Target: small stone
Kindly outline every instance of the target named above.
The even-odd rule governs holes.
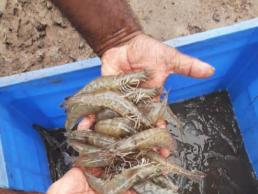
[[[79,49],[83,49],[85,46],[84,42],[80,42],[79,47]]]
[[[72,59],[68,62],[76,62],[78,60],[76,58],[71,55],[69,55],[69,58]]]
[[[12,45],[12,43],[8,37],[8,36],[5,32],[4,34],[4,38],[3,43],[8,46],[11,45]]]
[[[237,16],[234,20],[235,23],[239,21],[240,18],[238,17]],[[226,19],[228,19],[227,17]]]
[[[31,39],[26,40],[28,41],[23,42],[23,46],[26,48],[32,46],[33,42],[33,41],[32,37]]]
[[[53,22],[55,26],[56,25],[59,26],[63,28],[66,28],[67,26],[64,20],[62,19],[64,18],[58,17],[56,18],[55,18]]]
[[[0,12],[4,13],[3,12],[5,11],[7,3],[7,0],[0,0]]]
[[[53,8],[53,6],[51,2],[47,1],[46,2],[46,6],[48,10],[49,8],[49,10]]]
[[[43,48],[44,46],[44,42],[42,41],[38,41],[38,46],[37,44],[38,48]]]
[[[45,54],[44,52],[40,52],[36,54],[36,61],[40,63],[41,62],[44,60]]]
[[[215,22],[220,22],[220,15],[216,12],[214,12],[212,18]]]
[[[46,24],[43,24],[39,22],[37,22],[36,27],[37,31],[42,32],[43,30],[44,32],[47,26]]]
[[[204,29],[198,26],[194,25],[192,25],[188,24],[187,28],[191,34],[196,33],[198,33],[204,31]]]
[[[16,16],[17,16],[19,11],[18,8],[14,7],[16,8],[13,8],[13,15]]]
[[[42,32],[39,32],[37,37],[38,39],[42,38],[46,36],[46,32],[44,31],[40,31]]]
[[[28,4],[28,0],[18,0],[19,4],[20,2],[23,7],[27,2]]]

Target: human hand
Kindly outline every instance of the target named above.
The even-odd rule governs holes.
[[[90,188],[82,171],[78,168],[73,168],[67,172],[62,178],[52,184],[49,189],[48,188],[47,194],[95,194],[95,192]]]
[[[141,33],[135,37],[128,42],[121,46],[112,48],[108,50],[103,54],[102,59],[102,66],[101,70],[103,75],[114,75],[123,73],[127,73],[132,71],[143,70],[145,69],[150,71],[152,76],[143,86],[150,87],[156,87],[161,88],[169,75],[175,73],[197,78],[203,78],[211,76],[214,72],[214,68],[208,64],[197,59],[183,54],[175,49],[164,44],[159,41]],[[169,150],[161,148],[159,151],[162,156],[168,157],[170,153]],[[157,127],[166,128],[164,121],[160,121],[157,123]]]
[[[203,78],[211,76],[214,72],[214,68],[208,64],[196,59],[183,54],[175,49],[164,44],[159,41],[141,33],[132,39],[128,42],[121,46],[112,48],[108,50],[103,54],[102,59],[102,75],[114,75],[134,71],[146,69],[152,73],[152,78],[144,85],[151,87],[162,87],[169,74],[176,73],[181,74],[187,76],[198,78]]]
[[[152,76],[150,80],[145,83],[145,87],[162,87],[169,74],[176,73],[198,78],[203,78],[211,76],[214,72],[214,69],[208,64],[180,53],[176,49],[169,47],[162,43],[144,34],[140,34],[125,44],[124,45],[107,50],[102,57],[102,75],[115,75],[117,74],[146,69],[152,71]],[[47,194],[96,194],[89,186],[83,172],[77,168],[73,168],[64,175],[64,176],[53,184],[51,186],[47,192]],[[78,130],[83,129],[90,128],[95,119],[91,114],[83,119],[78,126]],[[158,150],[162,156],[166,157],[170,154],[169,150],[163,149]],[[156,125],[163,128],[166,127],[165,122],[161,121]],[[127,194],[133,194],[133,191],[128,191]]]
[[[52,184],[49,188],[47,192],[47,194],[97,194],[94,190],[90,188],[88,183],[83,173],[82,169],[77,168],[73,167],[75,168],[70,169],[64,176]],[[86,128],[90,128],[95,119],[95,115],[90,115],[86,117],[79,123],[77,130],[81,130]],[[100,176],[102,172],[99,168],[90,168],[92,169],[87,169],[87,171],[96,176]],[[124,194],[135,194],[135,192],[133,191],[128,191]]]
[[[95,191],[90,188],[84,175],[82,170],[78,168],[73,168],[67,172],[62,178],[52,184],[49,188],[47,192],[47,194],[97,194]],[[124,194],[135,194],[135,192],[133,191],[128,191]]]

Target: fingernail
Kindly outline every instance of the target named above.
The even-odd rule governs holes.
[[[214,74],[215,70],[215,69],[216,68],[212,67],[211,66],[209,74],[211,75]]]

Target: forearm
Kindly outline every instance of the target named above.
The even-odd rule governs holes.
[[[81,34],[86,40],[96,53],[100,56],[108,49],[122,44],[126,42],[134,37],[141,32],[141,28],[137,21],[134,17],[130,8],[125,0],[52,0],[61,10],[68,18],[75,27]]]

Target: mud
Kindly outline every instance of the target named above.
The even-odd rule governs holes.
[[[80,60],[94,56],[93,52],[79,34],[52,4],[46,0],[0,0],[0,76],[4,76],[48,67]],[[143,27],[145,32],[160,40],[165,40],[180,36],[191,34],[227,25],[258,16],[258,0],[190,0],[140,0],[128,0]]]

